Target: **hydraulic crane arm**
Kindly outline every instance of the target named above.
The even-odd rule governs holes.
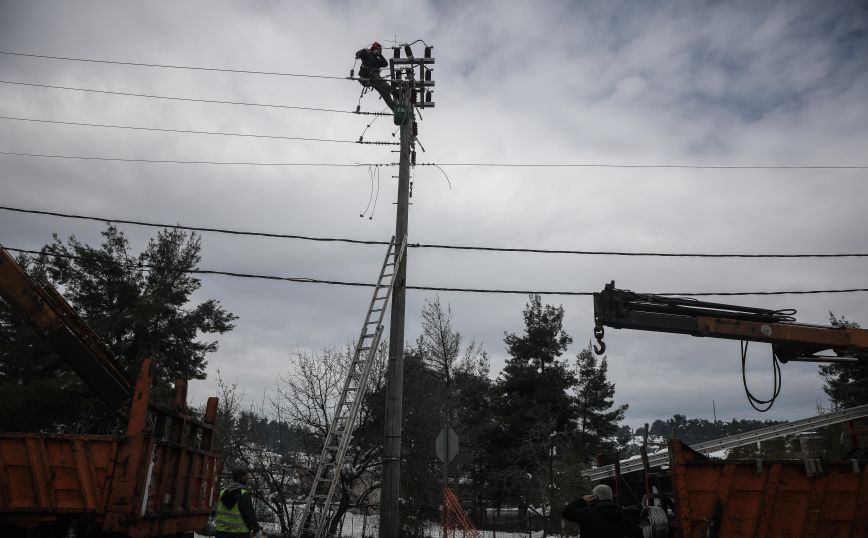
[[[602,292],[594,294],[595,336],[600,345],[594,349],[600,355],[606,350],[603,341],[604,326],[708,337],[770,343],[777,358],[782,362],[797,360],[824,362],[845,362],[868,361],[868,330],[838,327],[797,324],[794,318],[795,310],[771,310],[699,301],[687,298],[638,293],[616,289],[613,280]],[[834,356],[817,355],[824,350],[833,350]]]
[[[132,382],[100,339],[53,287],[40,285],[27,275],[6,250],[0,247],[0,295],[13,310],[30,324],[34,330],[45,338],[60,356],[65,359],[78,376],[114,411],[120,416],[125,416],[128,411],[133,392]]]

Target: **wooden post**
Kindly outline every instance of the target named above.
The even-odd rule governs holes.
[[[406,277],[408,253],[405,249],[400,266],[395,268],[396,272],[392,295],[389,345],[389,363],[387,377],[388,384],[386,405],[383,474],[381,490],[379,538],[398,538],[400,534],[400,515],[399,511],[401,438],[403,376],[403,359]],[[401,95],[401,102],[406,108],[406,118],[400,129],[399,184],[397,206],[397,216],[395,238],[398,245],[403,243],[407,235],[409,200],[410,154],[413,137],[414,111],[411,99],[412,91],[410,85],[404,85]]]

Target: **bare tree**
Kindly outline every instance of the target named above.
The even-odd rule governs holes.
[[[481,492],[482,480],[477,465],[480,453],[480,435],[488,415],[485,411],[490,383],[488,379],[489,363],[487,355],[473,339],[462,351],[462,336],[453,326],[451,306],[441,304],[438,295],[433,299],[427,299],[422,310],[422,331],[416,343],[416,350],[425,368],[430,372],[436,383],[436,397],[423,404],[429,408],[436,403],[440,406],[441,422],[434,431],[434,436],[439,429],[453,428],[459,433],[462,447],[457,459],[451,465],[454,471],[464,478],[472,478],[477,490],[477,497]],[[448,485],[449,464],[443,464],[443,485]],[[424,499],[426,490],[421,487],[416,496]],[[424,512],[419,506],[419,521]]]
[[[443,415],[446,428],[452,423],[452,414],[450,410],[450,400],[453,395],[453,382],[457,373],[465,373],[479,375],[488,375],[488,357],[474,339],[470,342],[461,357],[462,335],[452,326],[452,309],[448,304],[444,310],[437,295],[433,300],[426,299],[422,312],[422,332],[417,341],[417,345],[425,365],[438,374],[443,384],[445,397]]]
[[[292,370],[279,376],[278,388],[272,402],[275,411],[293,423],[302,427],[311,434],[310,443],[304,448],[307,455],[304,464],[307,487],[316,471],[318,459],[327,435],[353,357],[354,347],[349,345],[343,348],[325,348],[318,353],[297,352],[292,356]],[[328,528],[329,534],[335,534],[343,516],[350,507],[362,505],[380,485],[377,469],[382,463],[382,450],[381,427],[381,406],[372,405],[370,394],[383,392],[388,355],[387,342],[381,342],[376,352],[364,398],[353,431],[353,439],[340,473],[338,508]]]
[[[228,471],[238,465],[248,469],[253,480],[249,487],[257,507],[275,516],[284,536],[289,536],[292,526],[292,515],[291,504],[292,498],[300,493],[299,466],[292,454],[275,452],[268,438],[268,422],[275,422],[279,425],[286,425],[286,420],[278,413],[267,419],[266,398],[262,399],[257,406],[245,405],[245,394],[239,390],[237,383],[227,383],[218,369],[219,406],[215,429],[218,446],[220,450],[224,481],[228,481]]]

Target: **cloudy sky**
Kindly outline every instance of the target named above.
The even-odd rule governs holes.
[[[0,0],[0,51],[42,55],[336,76],[348,76],[354,51],[371,42],[424,40],[435,47],[436,108],[426,110],[420,123],[421,161],[440,163],[562,163],[640,165],[868,165],[868,13],[863,2],[485,2],[413,1],[391,2],[64,2]],[[868,252],[866,169],[495,168],[444,166],[452,187],[434,167],[415,170],[409,228],[411,242],[553,249],[725,253],[809,253]],[[150,68],[0,55],[0,151],[136,159],[310,163],[390,163],[391,147],[110,129],[29,122],[13,118],[351,140],[363,134],[371,116],[133,97],[9,84],[16,82],[190,98],[353,110],[361,88],[353,81]],[[104,217],[316,236],[387,240],[394,231],[395,169],[383,168],[374,218],[359,218],[373,192],[368,168],[165,164],[72,160],[0,155],[3,205]],[[652,293],[860,288],[868,286],[865,259],[758,259],[634,258],[413,249],[409,254],[409,285],[598,292],[611,279],[623,288]],[[214,297],[241,319],[209,361],[209,379],[191,386],[196,401],[214,392],[217,368],[255,397],[270,389],[292,352],[345,344],[358,333],[370,296],[370,289],[244,280],[205,276],[199,299]],[[719,418],[757,417],[743,394],[737,342],[608,330],[610,375],[631,425],[678,413],[711,419],[714,400]],[[384,247],[205,235],[202,268],[353,281],[374,281]],[[497,375],[505,359],[503,332],[521,330],[525,296],[441,292],[464,339],[482,341]],[[96,242],[103,224],[0,211],[0,242],[12,248],[39,248],[56,233]],[[829,312],[867,323],[866,293],[733,298],[730,302],[767,308],[798,308],[800,322],[825,324]],[[767,418],[796,418],[811,415],[826,399],[814,364],[786,364],[780,399]],[[549,295],[544,300],[565,306],[572,357],[593,337],[591,298]],[[768,347],[752,346],[749,382],[761,396],[771,389]],[[425,291],[408,293],[408,342],[416,339]],[[394,126],[380,118],[365,133],[366,140],[393,140]],[[137,250],[155,230],[124,226]],[[369,93],[361,109],[379,111],[383,103]]]

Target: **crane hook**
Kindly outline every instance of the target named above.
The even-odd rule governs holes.
[[[603,341],[604,335],[604,329],[601,325],[594,328],[594,335],[598,343],[599,343],[599,347],[593,345],[594,352],[598,355],[603,355],[606,349],[606,345]]]

